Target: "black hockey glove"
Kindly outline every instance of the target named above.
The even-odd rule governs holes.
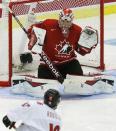
[[[4,116],[2,122],[3,120],[3,124],[7,127],[9,127],[9,129],[15,128],[15,123],[17,122],[11,122],[7,116],[8,115]]]
[[[33,60],[32,55],[30,52],[27,52],[20,55],[20,57],[21,63],[25,64],[28,63],[32,63]]]

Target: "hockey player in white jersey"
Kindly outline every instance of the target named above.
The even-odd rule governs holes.
[[[32,103],[34,104],[29,103],[25,103],[19,107],[15,108],[16,109],[12,110],[3,117],[3,122],[6,127],[10,129],[14,128],[17,131],[60,131],[61,129],[61,119],[59,115],[55,110],[57,107],[59,103],[61,98],[59,93],[58,91],[53,89],[49,89],[44,95],[44,103],[36,102]],[[19,122],[20,124],[20,125],[18,124]]]

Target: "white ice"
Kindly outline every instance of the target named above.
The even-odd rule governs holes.
[[[62,129],[61,131],[116,131],[116,94],[111,94],[113,95],[104,95],[89,97],[77,97],[69,99],[63,99],[60,104],[58,109],[60,111],[63,124]],[[115,27],[116,19],[116,15],[112,15],[108,16],[105,16],[105,40],[115,40],[115,45],[111,45],[111,41],[107,44],[105,46],[105,60],[106,66],[112,67],[114,69],[116,69],[115,55],[116,47],[116,25]],[[4,127],[4,126],[1,121],[3,116],[12,108],[13,108],[27,100],[21,99],[9,99],[0,97],[0,131],[8,131],[8,129]],[[108,62],[110,58],[111,62],[109,63]]]

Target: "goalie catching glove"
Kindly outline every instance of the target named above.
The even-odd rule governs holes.
[[[97,46],[98,42],[98,34],[97,30],[96,30],[92,28],[87,26],[87,28],[86,26],[84,30],[82,30],[79,41],[78,42],[78,47],[77,52],[82,55],[85,55],[91,52],[91,50]]]

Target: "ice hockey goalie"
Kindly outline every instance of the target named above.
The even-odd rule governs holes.
[[[42,95],[44,91],[50,88],[54,88],[61,89],[63,94],[64,93],[70,93],[74,94],[74,93],[82,95],[90,95],[100,93],[105,93],[105,89],[107,88],[107,92],[113,92],[113,79],[112,81],[104,79],[100,79],[95,82],[95,81],[94,77],[90,78],[83,77],[83,71],[75,53],[75,51],[76,51],[84,57],[84,55],[91,53],[91,50],[97,46],[98,42],[98,35],[97,30],[87,26],[83,29],[79,26],[75,24],[72,23],[74,17],[71,9],[65,9],[59,13],[59,20],[49,19],[46,20],[40,23],[34,24],[30,27],[28,31],[28,35],[29,39],[28,48],[31,52],[40,53],[42,51],[37,48],[41,46],[43,48],[41,48],[47,55],[57,68],[63,77],[65,79],[63,84],[59,83],[54,76],[45,63],[41,62],[38,68],[38,78],[31,78],[33,77],[28,78],[24,76],[23,81],[22,81],[22,77],[20,75],[21,78],[13,78],[13,82],[14,82],[18,81],[15,79],[21,80],[22,82],[16,83],[12,88],[11,87],[13,93],[21,94],[21,93],[34,95],[37,96]],[[67,78],[68,73],[72,76],[75,76],[75,78]],[[96,83],[92,85],[91,84],[87,82],[91,80],[93,81]],[[38,34],[42,31],[43,35]]]

